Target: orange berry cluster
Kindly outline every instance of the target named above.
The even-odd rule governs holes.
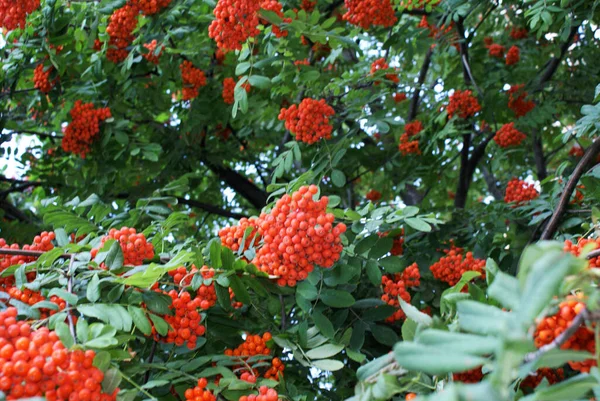
[[[271,275],[279,276],[278,282],[280,286],[295,286],[297,281],[305,280],[309,273],[313,271],[315,264],[330,269],[339,258],[343,249],[340,236],[346,231],[346,227],[343,223],[333,226],[335,218],[333,214],[326,212],[328,198],[324,196],[319,200],[313,200],[318,191],[317,185],[302,186],[297,192],[290,195],[286,194],[278,201],[269,214],[262,213],[259,220],[259,231],[263,239],[263,245],[257,249],[256,257],[253,262],[260,270]]]
[[[580,146],[577,144],[574,145],[573,145],[569,151],[569,156],[577,157],[581,157],[584,155],[584,151],[581,146]]]
[[[231,249],[232,251],[237,252],[243,244],[243,249],[242,253],[249,249],[249,248],[258,246],[260,240],[260,236],[258,232],[258,228],[260,223],[257,218],[241,218],[237,226],[227,227],[224,228],[219,231],[219,236],[223,245]],[[246,237],[244,242],[244,234],[249,227],[251,230]]]
[[[419,140],[410,140],[410,138],[414,137],[423,130],[423,126],[420,121],[416,120],[408,123],[405,125],[404,132],[400,138],[400,142],[398,147],[403,156],[410,154],[421,154],[419,147]]]
[[[560,382],[564,380],[564,372],[563,368],[554,369],[548,368],[541,368],[537,370],[535,375],[528,376],[521,382],[520,387],[523,388],[536,388],[541,382],[545,377],[549,384],[554,384]]]
[[[225,349],[224,354],[228,356],[232,356],[244,358],[251,357],[258,355],[265,355],[267,356],[271,354],[271,350],[266,343],[272,339],[272,336],[268,331],[261,336],[259,335],[247,335],[245,340],[241,345],[234,349]],[[285,367],[282,361],[278,358],[274,357],[271,362],[271,366],[264,372],[263,377],[269,379],[278,380],[280,375],[283,375]],[[258,369],[253,369],[250,373],[247,367],[243,366],[237,367],[244,369],[241,375],[247,378],[251,375],[255,377],[259,375]],[[265,362],[257,361],[262,364]]]
[[[308,144],[312,144],[318,141],[322,138],[327,139],[331,138],[333,128],[328,119],[335,114],[334,109],[326,103],[325,99],[317,100],[305,97],[299,105],[292,105],[288,108],[282,108],[278,117],[281,120],[285,120],[285,126],[290,132],[296,136],[296,140],[304,142]]]
[[[519,62],[520,60],[520,51],[518,47],[514,45],[509,48],[509,49],[506,55],[506,57],[505,61],[506,65],[513,65]]]
[[[276,0],[263,0],[261,3],[260,8],[265,10],[274,12],[281,18],[283,22],[287,23],[291,23],[293,19],[284,17],[282,10],[282,5]],[[286,37],[288,36],[288,30],[282,30],[277,26],[273,25],[272,30],[273,33],[277,38]],[[260,21],[263,25],[267,25],[268,23],[267,21],[261,18]]]
[[[472,90],[466,90],[462,91],[457,89],[449,98],[449,103],[447,107],[447,111],[450,118],[456,115],[463,119],[473,116],[481,110],[481,106],[480,106],[476,97],[472,95]]]
[[[226,104],[233,104],[235,101],[234,94],[236,83],[233,78],[228,77],[223,80],[223,88],[222,95],[223,99]],[[242,86],[248,94],[250,92],[251,88],[250,84],[246,81]]]
[[[45,94],[50,92],[54,87],[58,81],[58,77],[51,81],[49,80],[50,76],[54,69],[54,67],[50,65],[47,69],[42,63],[37,66],[34,70],[33,83],[34,81],[34,87],[38,89]]]
[[[124,258],[123,264],[127,266],[137,266],[142,265],[145,259],[152,259],[154,256],[154,248],[151,242],[147,242],[146,237],[141,233],[137,233],[134,228],[123,227],[118,230],[114,228],[110,230],[107,236],[103,237],[100,245],[100,249],[104,243],[110,239],[118,241],[122,250]],[[92,249],[91,253],[94,258],[97,254],[99,249]]]
[[[165,8],[170,4],[172,0],[132,0],[131,3],[137,6],[143,14],[147,15],[151,15],[155,14],[159,12],[164,8]]]
[[[261,386],[259,389],[259,394],[257,395],[240,396],[239,401],[279,401],[279,396],[276,390],[269,388],[265,386]]]
[[[476,368],[460,373],[453,373],[453,380],[458,382],[469,383],[479,383],[483,377],[483,373],[481,367]]]
[[[527,38],[528,34],[528,32],[526,28],[512,27],[509,35],[512,39],[517,40]]]
[[[529,184],[517,178],[514,178],[509,181],[506,189],[504,201],[507,203],[515,203],[514,207],[521,206],[538,197],[540,193],[535,189],[534,184]]]
[[[474,258],[472,252],[463,253],[465,249],[453,246],[449,249],[443,251],[446,255],[430,266],[430,270],[432,271],[434,278],[445,282],[452,286],[456,285],[460,280],[463,274],[468,271],[475,271],[481,273],[482,277],[485,277],[485,267],[486,261],[481,259]]]
[[[25,245],[21,248],[27,251],[39,251],[46,252],[54,248],[52,241],[56,238],[54,232],[48,232],[44,231],[35,237],[33,243],[30,245]],[[4,255],[0,252],[0,273],[11,266],[20,265],[26,263],[32,262],[37,258],[32,256],[14,255]],[[14,276],[8,276],[10,277],[0,278],[0,289],[8,290],[14,283]],[[5,239],[0,238],[0,248],[17,250],[21,247],[16,243],[8,245]],[[35,278],[35,272],[27,273],[27,278],[31,280]]]
[[[403,254],[404,234],[404,228],[402,228],[401,233],[393,238],[393,243],[392,248],[390,251],[391,255],[395,256],[399,256]],[[389,234],[389,232],[385,232],[381,233],[378,233],[379,237],[387,237]]]
[[[381,300],[391,306],[397,308],[395,312],[390,316],[386,318],[386,322],[392,323],[405,318],[405,313],[400,307],[400,303],[398,299],[399,298],[410,304],[411,297],[406,288],[406,283],[400,278],[397,279],[394,277],[383,276],[381,281],[383,293],[381,296]]]
[[[391,69],[388,64],[384,58],[380,58],[376,60],[371,64],[370,75],[375,75],[379,71],[383,71]],[[385,78],[395,83],[399,83],[399,79],[398,74],[392,73],[385,74]],[[380,81],[376,81],[375,84],[378,85]]]
[[[514,127],[514,122],[510,122],[512,123],[505,124],[498,130],[493,139],[500,147],[505,148],[512,146],[517,146],[521,144],[524,139],[526,139],[526,135],[519,131]]]
[[[216,401],[216,397],[210,390],[206,389],[208,383],[206,378],[202,378],[198,380],[196,387],[185,390],[184,396],[186,401]]]
[[[498,58],[502,58],[504,57],[505,47],[499,44],[494,43],[490,43],[492,44],[487,45],[488,51],[489,56]]]
[[[112,401],[116,399],[117,389],[111,394],[102,393],[101,384],[104,378],[104,373],[92,365],[96,352],[89,350],[85,352],[81,350],[67,351],[56,333],[44,327],[33,331],[30,325],[22,321],[17,321],[17,308],[10,307],[0,313],[0,391],[4,392],[8,400],[44,396],[47,401],[87,401],[91,400],[106,401]]]
[[[193,99],[197,97],[199,93],[199,88],[200,88],[206,85],[206,77],[203,71],[197,68],[195,68],[191,62],[185,59],[180,66],[183,84],[184,84],[183,91],[183,100],[189,100]]]
[[[373,26],[390,27],[395,24],[397,20],[390,0],[345,0],[345,5],[347,12],[343,15],[343,19],[354,25],[366,30]]]
[[[404,270],[401,275],[401,278],[407,287],[416,287],[420,286],[420,281],[421,275],[417,263],[413,263]]]
[[[403,92],[399,92],[401,93],[395,93],[393,94],[393,98],[395,103],[399,103],[407,99],[407,97],[405,93]]]
[[[552,316],[547,317],[541,320],[537,326],[534,336],[535,345],[539,348],[550,343],[571,325],[574,318],[578,314],[585,308],[585,304],[581,302],[575,297],[569,297],[567,300],[559,304],[559,312]],[[595,344],[594,331],[583,325],[561,346],[561,349],[568,349],[595,353]],[[592,359],[579,362],[568,362],[571,368],[583,372],[589,372],[591,367],[596,366],[596,359]]]
[[[579,256],[585,247],[589,248],[588,251],[598,249],[600,248],[600,238],[591,239],[580,238],[575,245],[571,240],[566,240],[564,246],[564,251],[571,253],[576,256]],[[588,259],[588,268],[600,268],[600,256]]]
[[[366,197],[366,199],[370,201],[375,202],[381,199],[382,193],[374,189],[372,189],[368,191],[365,197]]]
[[[316,0],[302,0],[301,7],[301,9],[305,10],[307,12],[312,12],[316,6],[317,2]]]
[[[143,56],[147,61],[156,65],[160,64],[159,63],[159,60],[163,53],[164,47],[162,45],[158,54],[154,54],[156,53],[157,44],[157,40],[155,39],[148,43],[144,44],[144,48],[148,49],[148,53],[143,54]]]
[[[78,99],[70,112],[72,121],[65,129],[61,145],[64,151],[77,154],[84,159],[91,149],[91,144],[96,138],[100,130],[99,126],[101,122],[111,117],[111,112],[109,108],[102,108],[94,109],[93,103],[83,103]]]
[[[423,28],[429,30],[428,36],[436,40],[440,40],[445,35],[452,33],[454,25],[451,22],[447,27],[446,25],[438,26],[438,24],[430,24],[428,21],[427,16],[423,16],[418,25],[416,26],[419,28]],[[450,44],[459,50],[458,38],[455,32],[450,39]],[[434,43],[431,48],[435,47]]]
[[[128,52],[127,47],[134,41],[133,31],[137,28],[139,9],[136,4],[127,4],[113,12],[109,19],[109,23],[107,27],[107,32],[109,36],[109,44],[110,48],[107,52],[107,58],[114,63],[118,63],[127,58]]]
[[[257,36],[261,32],[256,28],[259,24],[258,12],[260,8],[260,2],[256,0],[219,0],[214,10],[215,19],[209,27],[209,37],[215,40],[218,47],[224,50],[241,50],[243,45],[248,38]]]
[[[306,66],[310,66],[310,62],[308,58],[306,58],[302,60],[295,60],[294,63],[295,66],[299,66],[303,65]]]
[[[519,84],[517,85],[512,85],[508,91],[509,97],[508,106],[515,114],[517,118],[524,116],[528,113],[535,108],[535,102],[526,100],[528,93],[522,90],[525,84]]]
[[[0,28],[6,28],[9,32],[17,28],[24,28],[25,26],[27,15],[33,13],[40,5],[40,0],[21,0],[17,1],[13,0],[0,0]]]
[[[170,326],[169,330],[166,337],[159,336],[154,326],[152,331],[156,340],[168,343],[174,343],[178,346],[186,345],[190,349],[194,349],[197,344],[197,338],[205,334],[205,326],[201,324],[202,316],[197,310],[201,307],[202,300],[198,297],[192,298],[188,292],[184,291],[180,294],[174,290],[170,290],[167,295],[171,297],[172,303],[169,308],[174,311],[174,315],[164,315],[163,318]]]

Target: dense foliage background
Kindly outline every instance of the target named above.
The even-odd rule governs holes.
[[[582,399],[600,395],[597,311],[598,227],[600,94],[599,10],[595,1],[352,0],[340,1],[208,0],[24,1],[0,0],[2,34],[0,137],[0,248],[15,243],[12,254],[0,253],[0,306],[17,306],[20,319],[55,330],[67,349],[94,350],[94,365],[103,372],[102,391],[122,399],[189,400],[197,383],[218,399],[239,400],[263,386],[275,388],[281,398],[296,400],[383,400],[419,396],[445,400]],[[293,219],[275,201],[313,184],[323,205],[313,216],[332,214],[336,221],[317,237],[302,231],[292,252],[274,245],[272,255],[321,252],[317,242],[343,247],[316,261],[313,272],[295,259],[292,264],[307,274],[283,279],[257,257],[265,254],[275,220]],[[173,345],[174,329],[188,303],[207,329],[186,348],[190,336]],[[266,342],[269,356],[236,355],[230,351],[253,340]],[[299,113],[305,118],[295,126],[290,111],[307,99],[324,100]],[[561,330],[543,334],[544,327],[562,317]],[[114,234],[123,227],[135,227],[135,239]],[[0,389],[10,396],[10,385],[2,382],[11,372],[0,371]],[[223,10],[239,14],[227,21]],[[321,230],[326,220],[309,223]],[[313,127],[323,129],[312,142]],[[238,49],[225,49],[229,39]]]

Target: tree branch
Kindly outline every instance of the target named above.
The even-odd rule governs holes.
[[[491,172],[484,166],[479,168],[482,174],[490,192],[495,199],[498,200],[504,199],[501,190],[498,188],[496,179],[492,172]]]
[[[232,212],[222,209],[217,206],[193,200],[186,199],[182,197],[177,197],[178,203],[190,206],[196,208],[204,210],[212,214],[230,218],[239,219],[243,218],[248,216],[244,214]]]
[[[29,130],[8,130],[11,132],[0,134],[1,135],[7,136],[18,135],[34,135],[43,138],[58,139],[62,139],[63,135],[53,135],[52,133],[48,133],[40,132]]]
[[[541,91],[543,87],[553,76],[565,55],[573,40],[579,28],[579,25],[572,27],[570,31],[569,35],[567,39],[562,45],[560,49],[559,57],[552,57],[548,63],[546,64],[545,69],[541,74],[538,82],[535,88],[531,93],[535,93]]]
[[[464,134],[463,137],[463,146],[461,150],[461,160],[458,184],[454,204],[456,208],[464,208],[466,204],[466,199],[470,184],[469,171],[470,170],[469,163],[469,149],[471,145],[471,138],[472,134]]]
[[[409,108],[408,116],[407,117],[407,121],[411,121],[415,119],[417,114],[418,107],[420,96],[420,92],[426,78],[432,60],[433,48],[430,48],[426,54],[419,74],[417,84],[414,91]]]
[[[553,214],[541,235],[540,240],[546,240],[551,239],[557,229],[557,228],[561,218],[569,202],[570,198],[578,183],[580,178],[585,172],[589,163],[592,162],[600,151],[600,138],[596,138],[592,144],[589,147],[575,168],[564,189],[563,193]]]

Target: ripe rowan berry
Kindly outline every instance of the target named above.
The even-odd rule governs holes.
[[[583,156],[584,155],[584,151],[580,145],[576,144],[574,144],[569,151],[569,156],[578,157],[578,158]]]
[[[210,390],[206,389],[208,382],[204,377],[198,380],[196,387],[185,390],[184,394],[186,401],[216,401],[216,396]]]
[[[402,273],[400,278],[404,282],[407,287],[416,287],[420,286],[420,281],[421,275],[417,263],[413,263],[405,269]]]
[[[395,103],[399,103],[407,99],[407,97],[405,93],[403,92],[399,92],[401,93],[395,93],[393,94],[393,98]]]
[[[172,0],[129,0],[129,2],[137,7],[143,14],[147,15],[151,15],[155,14],[159,12],[164,8],[165,8],[170,4]]]
[[[137,266],[142,265],[145,259],[152,259],[154,256],[154,248],[151,242],[147,242],[146,237],[141,233],[137,233],[134,228],[123,227],[118,230],[113,228],[109,231],[108,235],[102,238],[100,245],[100,249],[105,242],[111,239],[118,241],[123,253],[124,259],[123,264],[127,266]],[[94,248],[91,252],[93,258],[97,255],[99,248]]]
[[[301,7],[301,9],[305,10],[307,12],[312,12],[316,6],[317,4],[317,0],[302,0]]]
[[[401,233],[393,237],[393,243],[392,248],[390,251],[391,255],[395,256],[399,256],[403,254],[404,234],[404,228],[402,228]],[[385,232],[381,233],[378,233],[379,237],[387,237],[389,234],[389,232]]]
[[[155,39],[150,42],[145,44],[144,43],[144,47],[148,52],[141,55],[147,60],[147,61],[153,64],[157,65],[159,64],[159,60],[162,55],[164,50],[164,46],[162,45],[160,46],[160,50],[157,55],[156,50],[158,45],[156,39]]]
[[[184,86],[182,90],[183,94],[183,101],[191,100],[197,97],[199,93],[200,88],[207,84],[206,77],[203,71],[197,68],[195,68],[191,62],[185,59],[180,66],[181,73]]]
[[[80,100],[76,100],[73,108],[70,112],[72,122],[66,127],[62,141],[61,146],[64,151],[77,154],[84,159],[91,149],[91,145],[94,141],[100,131],[99,126],[101,122],[111,117],[111,112],[109,108],[104,108],[94,109],[93,103],[84,103]]]
[[[473,96],[471,90],[455,90],[455,92],[451,95],[449,99],[449,103],[447,107],[448,116],[451,118],[455,115],[462,119],[465,119],[473,116],[481,110],[481,107],[478,102],[477,98]]]
[[[521,382],[520,387],[523,388],[535,388],[541,383],[544,378],[546,378],[549,384],[554,384],[564,380],[564,372],[563,368],[552,369],[550,368],[541,368],[536,371],[534,375],[529,375]]]
[[[512,27],[509,35],[512,39],[517,40],[527,38],[528,34],[528,30],[525,28],[516,27]]]
[[[417,396],[417,394],[415,393],[407,393],[405,397],[405,399],[406,401],[410,401],[414,400]]]
[[[329,120],[335,113],[334,109],[326,103],[325,99],[317,100],[305,97],[299,105],[292,105],[288,108],[282,108],[279,115],[279,120],[285,120],[285,126],[290,132],[296,136],[296,140],[304,142],[308,144],[312,144],[320,140],[321,138],[330,139],[333,128]]]
[[[443,251],[446,255],[430,266],[430,270],[432,271],[434,278],[445,282],[452,286],[456,285],[460,280],[463,274],[468,271],[475,271],[481,273],[481,277],[485,278],[485,267],[486,261],[481,259],[475,259],[470,251],[464,254],[464,250],[465,249],[453,246],[449,249]]]
[[[365,197],[368,200],[374,202],[376,202],[381,199],[382,193],[374,189],[372,189],[368,191]]]
[[[380,58],[371,63],[370,74],[372,76],[378,73],[376,72],[389,70],[390,68],[388,64],[384,58]],[[385,78],[395,83],[399,83],[399,76],[395,73],[386,73]],[[379,81],[375,81],[375,85],[379,85]]]
[[[260,8],[260,2],[257,0],[219,0],[213,12],[215,18],[209,27],[209,37],[215,40],[218,47],[224,50],[241,50],[244,43],[251,37],[257,36],[260,32],[257,28],[259,24],[258,12]]]
[[[528,113],[535,108],[535,102],[526,100],[528,93],[522,90],[525,84],[519,84],[517,85],[512,85],[508,92],[509,97],[508,106],[515,114],[517,118],[524,116]]]
[[[581,252],[585,249],[588,251],[598,249],[600,248],[600,238],[592,238],[588,239],[584,238],[580,238],[575,245],[571,240],[566,240],[564,244],[564,251],[572,254],[576,256],[580,256]],[[587,258],[588,268],[600,268],[600,256],[588,259]]]
[[[228,77],[223,80],[223,90],[222,95],[223,99],[226,104],[234,104],[235,101],[234,94],[236,83],[233,78]],[[246,81],[242,86],[248,94],[250,92],[251,88],[250,84]]]
[[[483,377],[483,373],[481,367],[476,368],[460,373],[453,373],[453,380],[458,382],[471,383],[479,383]]]
[[[58,77],[51,81],[49,76],[54,72],[54,67],[50,66],[46,67],[41,63],[35,68],[33,77],[34,87],[40,90],[40,92],[46,94],[50,92],[54,87],[58,81]]]
[[[390,0],[345,0],[345,5],[347,12],[343,15],[343,19],[349,22],[350,24],[361,27],[363,29],[367,30],[372,26],[390,27],[397,22],[397,18],[394,14],[394,10]]]
[[[167,293],[171,298],[172,302],[168,308],[174,312],[172,315],[164,315],[163,318],[170,326],[166,336],[164,337],[159,334],[153,325],[152,332],[156,340],[168,343],[174,343],[178,346],[186,345],[190,349],[194,349],[197,344],[197,338],[205,334],[205,326],[200,324],[202,320],[202,316],[197,310],[201,309],[202,299],[197,296],[192,299],[191,295],[186,291],[179,292],[172,290]],[[156,290],[158,293],[163,291]]]
[[[11,0],[0,0],[0,28],[4,28],[10,31],[19,28],[24,29],[27,15],[32,13],[40,7],[40,0],[21,0],[17,1]]]
[[[421,122],[417,120],[405,124],[404,131],[400,138],[400,142],[398,147],[403,156],[410,154],[421,154],[419,147],[419,141],[409,139],[415,136],[423,130],[423,126]]]
[[[405,313],[400,307],[400,303],[398,299],[399,298],[408,303],[410,303],[411,297],[406,288],[405,282],[399,278],[398,279],[386,276],[382,276],[382,288],[383,292],[381,299],[389,305],[395,307],[396,311],[390,316],[386,318],[386,322],[392,323],[405,318]]]
[[[509,182],[506,189],[504,201],[507,203],[514,203],[513,208],[524,205],[530,201],[539,197],[539,192],[535,189],[534,184],[529,184],[517,178],[512,178]]]
[[[485,47],[489,48],[488,49],[488,53],[491,57],[502,58],[504,57],[505,50],[504,46],[497,44],[493,43]]]
[[[279,396],[276,390],[262,385],[259,389],[259,394],[254,396],[254,394],[246,396],[241,396],[238,401],[276,401],[280,400]]]
[[[509,48],[509,49],[506,55],[506,59],[505,61],[506,65],[513,65],[519,62],[520,58],[520,51],[518,47],[514,45]]]
[[[219,231],[219,235],[222,244],[235,252],[239,251],[240,247],[243,247],[242,254],[251,247],[257,247],[260,241],[260,236],[258,233],[258,229],[260,222],[255,218],[241,218],[237,226],[223,228]]]
[[[113,12],[109,19],[109,23],[106,31],[109,36],[109,44],[110,48],[107,52],[107,58],[114,63],[118,63],[124,60],[127,56],[129,52],[126,48],[134,41],[133,31],[137,28],[139,9],[137,5],[130,2]]]
[[[282,9],[282,5],[276,0],[262,0],[261,3],[260,8],[269,11],[274,12],[283,22],[287,23],[291,23],[293,19],[284,17]],[[272,30],[273,33],[277,38],[286,37],[288,36],[288,31],[280,29],[278,26],[273,25]],[[269,22],[260,17],[260,21],[263,25],[267,26]]]
[[[505,124],[498,130],[493,139],[500,147],[505,148],[512,146],[519,146],[526,137],[526,135],[519,131],[514,127],[514,122],[510,122],[512,123]]]

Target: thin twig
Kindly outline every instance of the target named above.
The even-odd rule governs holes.
[[[71,254],[71,255],[68,267],[67,275],[68,279],[67,288],[67,292],[70,293],[72,292],[73,282],[73,277],[71,271],[75,258],[75,254]],[[67,313],[69,328],[72,336],[75,340],[77,339],[76,334],[75,327],[72,314],[70,310]],[[64,300],[66,301],[66,309],[70,308],[68,301]]]
[[[157,341],[153,341],[152,345],[148,359],[147,363],[152,363],[155,353],[157,346]],[[150,369],[148,369],[145,374],[144,379],[144,383],[145,385],[148,381],[150,376]]]
[[[595,258],[600,256],[600,249],[596,249],[588,253],[587,258],[588,259],[590,259]]]
[[[10,249],[0,248],[0,254],[3,255],[17,255],[24,256],[39,257],[46,253],[45,251],[35,251],[15,249]],[[75,256],[75,254],[66,253],[59,256],[62,258],[71,258]]]

